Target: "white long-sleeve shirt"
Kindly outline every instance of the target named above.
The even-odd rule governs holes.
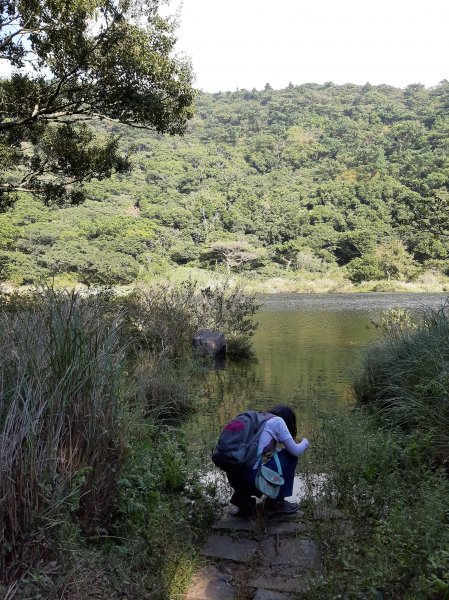
[[[264,428],[259,441],[258,452],[260,455],[266,447],[275,440],[277,444],[283,444],[289,453],[295,456],[301,456],[309,446],[308,439],[304,438],[297,444],[290,433],[284,420],[280,417],[275,416],[266,421]],[[256,468],[259,462],[258,460],[255,466]]]

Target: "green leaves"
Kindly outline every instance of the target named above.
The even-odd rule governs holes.
[[[26,191],[39,196],[48,204],[79,204],[86,196],[81,184],[94,178],[100,179],[129,170],[130,162],[118,152],[118,136],[99,136],[85,124],[89,121],[105,119],[172,134],[182,133],[192,113],[191,71],[188,62],[173,58],[175,39],[173,22],[158,15],[159,0],[152,0],[144,5],[137,0],[131,0],[120,4],[87,0],[52,1],[37,3],[32,0],[8,0],[1,5],[0,28],[0,57],[9,61],[14,70],[10,78],[0,81],[0,153],[3,159],[0,174],[0,209],[14,192]]]

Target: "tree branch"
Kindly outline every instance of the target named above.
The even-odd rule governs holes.
[[[11,33],[0,42],[0,51],[2,51],[5,47],[9,45],[14,38],[19,35],[23,35],[31,33],[36,33],[42,29],[27,29],[27,26],[31,19],[30,17],[17,31]],[[2,27],[0,29],[12,23],[14,19],[7,22],[9,23],[2,24]]]

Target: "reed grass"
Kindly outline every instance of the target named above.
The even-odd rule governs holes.
[[[101,526],[107,521],[111,508],[110,502],[123,451],[121,424],[121,408],[123,351],[119,343],[120,313],[109,323],[102,319],[101,298],[85,300],[75,293],[57,293],[47,290],[36,299],[33,306],[0,313],[2,336],[0,343],[0,541],[3,555],[1,576],[5,579],[19,574],[45,555],[51,533],[73,511],[82,527],[89,531]]]

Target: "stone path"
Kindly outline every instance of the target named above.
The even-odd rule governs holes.
[[[321,561],[318,545],[310,538],[311,524],[304,520],[304,516],[301,512],[287,518],[278,516],[268,519],[259,504],[258,514],[250,519],[237,516],[232,512],[213,526],[214,531],[207,540],[202,549],[202,553],[209,563],[197,573],[186,595],[186,600],[287,600],[308,590],[312,578],[321,573]]]

